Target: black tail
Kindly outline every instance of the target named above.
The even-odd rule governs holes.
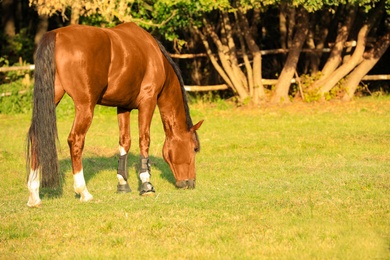
[[[34,76],[35,82],[34,86],[32,119],[30,128],[28,133],[27,154],[27,163],[28,175],[30,167],[36,169],[40,169],[42,181],[42,187],[59,187],[61,180],[58,168],[58,160],[56,146],[57,136],[56,115],[54,98],[55,92],[54,88],[55,72],[56,71],[54,58],[55,42],[55,32],[50,32],[45,34],[40,42],[36,51],[35,71]]]

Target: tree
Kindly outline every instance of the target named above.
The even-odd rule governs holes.
[[[52,15],[59,12],[66,17],[66,10],[71,8],[72,12],[71,17],[78,14],[81,16],[100,15],[107,21],[116,21],[120,22],[133,21],[146,28],[159,33],[169,40],[174,40],[180,31],[187,30],[195,32],[198,36],[207,52],[210,60],[222,78],[235,92],[242,103],[252,97],[255,103],[264,98],[264,91],[261,80],[261,53],[255,37],[261,6],[257,4],[251,20],[246,15],[247,11],[253,9],[251,5],[243,5],[238,1],[229,2],[224,0],[214,1],[195,2],[187,0],[171,1],[162,0],[152,1],[128,1],[120,0],[116,1],[62,0],[53,0],[49,1],[39,0],[30,0],[31,4],[37,7],[38,11],[41,15]],[[210,14],[216,15],[216,19],[210,19]],[[253,66],[249,59],[249,56],[253,57]],[[245,65],[241,67],[242,60]]]
[[[376,25],[378,20],[382,17],[385,9],[385,0],[381,0],[380,2],[376,3],[375,7],[371,9],[369,15],[364,23],[360,29],[357,38],[357,42],[356,47],[352,55],[349,60],[336,69],[336,66],[334,66],[330,69],[331,73],[327,72],[321,79],[314,84],[316,86],[320,86],[319,93],[323,97],[325,93],[330,91],[339,81],[347,75],[361,62],[365,49],[367,41],[367,37],[372,28]],[[353,95],[349,92],[349,96]],[[325,69],[327,68],[325,65]]]
[[[390,44],[390,30],[387,30],[386,34],[380,38],[371,50],[367,52],[363,55],[363,61],[350,73],[348,77],[344,83],[344,85],[346,92],[343,97],[343,101],[350,101],[353,97],[359,83],[365,74],[366,74],[370,71],[379,60],[388,48]]]
[[[384,9],[389,12],[390,0],[343,0],[339,1],[297,0],[205,0],[201,1],[181,0],[149,0],[145,1],[105,0],[29,0],[35,6],[40,14],[50,16],[58,12],[64,17],[70,16],[72,23],[79,23],[79,18],[86,22],[85,17],[98,17],[103,26],[111,26],[121,22],[134,21],[161,38],[174,43],[173,49],[179,52],[183,46],[201,46],[206,53],[220,80],[225,82],[235,93],[239,102],[244,103],[251,101],[255,104],[269,100],[274,103],[289,102],[293,91],[291,83],[293,78],[303,74],[311,74],[314,81],[310,88],[302,90],[309,92],[324,96],[342,79],[361,64],[361,68],[350,74],[350,81],[352,85],[348,87],[348,96],[353,95],[356,74],[364,72],[378,60],[386,46],[387,41],[383,41],[384,45],[378,45],[375,52],[366,48],[367,36],[378,38],[381,34],[374,30],[380,20],[383,24]],[[268,66],[264,66],[264,58],[262,54],[264,48],[281,48],[282,56],[274,56],[270,67],[266,57]],[[274,89],[263,87],[262,78],[265,71],[271,76],[280,75]],[[357,45],[347,63],[344,49],[347,42],[352,40],[358,35]],[[332,43],[332,50],[328,56],[322,50]],[[269,16],[277,14],[278,20],[267,21]],[[198,82],[202,73],[198,72],[193,74]],[[363,55],[370,57],[363,62]],[[359,34],[355,33],[357,27],[361,30]],[[367,21],[363,24],[359,23],[363,20]]]
[[[37,19],[36,13],[31,9],[28,8],[28,4],[24,1],[8,0],[3,0],[0,5],[0,14],[2,30],[0,32],[0,66],[4,65],[11,65],[22,62],[32,62],[32,53],[34,49],[34,43],[32,40],[35,35],[35,30],[34,25]]]
[[[255,105],[266,100],[265,91],[262,82],[262,65],[261,48],[259,42],[258,29],[261,13],[274,1],[266,1],[250,3],[243,1],[232,1],[228,3],[221,1],[215,6],[211,5],[211,8],[204,13],[202,17],[201,22],[194,26],[195,30],[202,40],[205,49],[208,56],[214,67],[228,86],[236,93],[239,101],[245,103],[251,100]]]
[[[16,32],[15,25],[15,10],[16,2],[12,0],[3,0],[1,4],[2,4],[2,8],[3,12],[2,16],[2,26],[4,35],[11,37],[15,36]]]
[[[275,87],[275,92],[274,92],[271,100],[273,103],[277,103],[281,102],[285,103],[289,101],[288,93],[290,88],[291,83],[291,79],[293,78],[296,71],[296,68],[298,61],[302,48],[307,36],[309,25],[309,15],[307,11],[303,7],[299,7],[297,14],[297,20],[296,31],[290,47],[286,62],[280,75],[277,83]]]
[[[313,52],[309,53],[310,59],[306,60],[306,64],[311,62],[311,72],[312,78],[318,78],[308,90],[323,98],[325,94],[337,85],[339,81],[351,72],[355,67],[359,65],[365,52],[368,35],[378,24],[386,10],[389,11],[390,1],[382,0],[370,1],[366,0],[360,1],[348,1],[348,4],[343,1],[327,1],[328,6],[324,6],[324,2],[302,1],[297,0],[289,3],[282,1],[280,9],[281,14],[280,18],[282,46],[286,46],[285,43],[286,39],[291,39],[286,35],[285,16],[286,10],[290,10],[290,6],[296,4],[300,4],[310,13],[311,19],[315,18],[316,13],[326,13],[326,9],[335,10],[333,17],[333,21],[337,21],[340,17],[345,17],[340,26],[331,52],[321,72],[317,75],[319,62],[316,50],[323,48],[325,37],[319,36],[315,37],[316,31],[321,32],[316,35],[328,35],[327,30],[322,29],[330,26],[332,23],[313,26],[309,27],[309,33],[305,43]],[[281,102],[286,102],[290,88],[290,84],[297,62],[291,62],[298,59],[300,54],[299,45],[295,48],[293,44],[288,44],[289,53],[283,69],[280,75],[271,100],[276,103]],[[375,58],[367,59],[360,68],[350,75],[344,86],[348,92],[348,96],[344,96],[344,100],[351,97],[356,89],[358,81],[374,66],[387,47],[386,41],[378,41],[382,43],[376,49]],[[341,64],[343,58],[345,45],[347,40],[352,38],[349,33],[358,27],[361,20],[364,21],[357,36],[357,44],[352,55]],[[295,36],[298,34],[300,26],[298,21],[295,27]],[[378,30],[369,36],[379,37]],[[326,15],[322,22],[329,20],[329,15]],[[359,19],[355,20],[356,14],[359,14]]]

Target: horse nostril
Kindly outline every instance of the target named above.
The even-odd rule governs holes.
[[[196,180],[192,179],[188,180],[184,180],[178,181],[176,183],[176,187],[180,189],[193,189],[195,188]]]
[[[176,183],[176,187],[182,189],[183,189],[187,188],[187,184],[185,180],[181,180],[183,181],[177,181]]]
[[[195,189],[196,180],[194,179],[195,180],[189,179],[191,180],[187,180],[187,185],[189,189]]]

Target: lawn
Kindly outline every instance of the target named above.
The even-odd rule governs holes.
[[[151,141],[152,182],[157,191],[154,197],[139,197],[137,189],[138,140],[137,111],[133,111],[131,131],[133,139],[129,163],[131,194],[116,194],[116,171],[118,156],[118,133],[115,109],[98,108],[86,141],[84,157],[84,170],[89,191],[94,195],[94,201],[82,204],[74,194],[69,155],[66,139],[73,121],[73,112],[58,106],[58,121],[61,171],[65,174],[65,184],[61,190],[41,190],[42,207],[31,209],[26,206],[28,195],[25,170],[25,139],[31,115],[0,115],[0,259],[251,259],[273,258],[290,259],[390,259],[390,98],[363,98],[349,103],[330,102],[326,104],[295,104],[291,106],[251,108],[245,107],[235,108],[222,103],[212,104],[199,103],[191,105],[193,121],[206,120],[199,131],[202,149],[197,156],[197,186],[195,190],[177,190],[174,185],[174,179],[161,154],[164,137],[163,129],[158,113],[153,117]]]

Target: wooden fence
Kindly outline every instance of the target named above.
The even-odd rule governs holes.
[[[191,86],[185,85],[185,90],[190,92],[209,91],[225,90],[229,87],[225,84],[219,84],[221,85],[201,86]],[[367,81],[386,80],[390,80],[390,75],[367,75],[362,78],[362,81]],[[276,85],[278,79],[262,79],[262,84],[265,85]],[[297,79],[293,79],[292,78],[291,83],[295,83]]]
[[[185,85],[185,90],[190,92],[209,91],[225,90],[229,87],[225,84],[219,84],[221,85],[198,86]],[[28,65],[26,66],[0,67],[0,72],[6,72],[24,70],[34,70],[36,65]],[[362,78],[363,81],[390,80],[390,75],[367,75]],[[184,54],[178,55],[172,54],[172,58],[178,58],[185,59],[189,58],[202,57],[207,54]],[[278,80],[276,79],[262,79],[263,85],[275,85]],[[279,53],[283,53],[286,51],[281,49],[282,50],[272,50],[272,54]],[[1,93],[0,96],[7,96],[11,95],[11,93]],[[292,79],[291,83],[295,83],[297,81],[294,79]]]

